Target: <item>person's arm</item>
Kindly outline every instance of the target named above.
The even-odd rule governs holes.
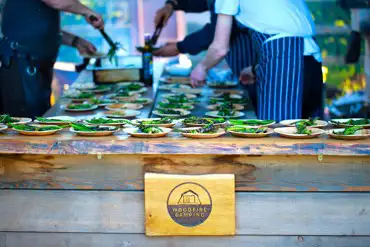
[[[213,41],[209,48],[205,59],[198,64],[193,71],[191,75],[192,81],[192,86],[199,86],[199,83],[205,81],[208,70],[217,65],[228,53],[231,34],[233,21],[233,17],[232,16],[220,14],[218,17],[216,28],[215,36]]]
[[[193,55],[199,54],[201,52],[208,49],[212,42],[214,38],[215,30],[217,22],[217,16],[216,14],[212,14],[211,19],[211,23],[206,24],[202,29],[189,35],[182,41],[177,44],[177,47],[180,53],[187,53]]]
[[[61,11],[77,14],[84,16],[87,22],[88,22],[96,28],[100,29],[104,28],[104,23],[102,18],[101,15],[92,10],[88,7],[77,0],[40,0],[50,7]],[[91,16],[95,16],[97,20],[95,21],[91,20],[90,18]]]
[[[96,48],[93,44],[82,38],[71,33],[64,31],[62,31],[62,44],[76,48],[79,52],[81,54],[92,54],[96,53],[97,49]]]

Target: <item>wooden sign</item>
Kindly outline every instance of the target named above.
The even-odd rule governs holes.
[[[163,174],[145,173],[145,211],[146,235],[151,236],[169,236],[192,235],[196,236],[213,235],[235,235],[236,222],[235,221],[235,176],[232,174],[198,175],[167,175]]]

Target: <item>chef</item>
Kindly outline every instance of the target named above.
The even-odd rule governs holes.
[[[76,0],[0,0],[3,6],[0,20],[2,35],[0,38],[0,59],[1,63],[0,72],[0,113],[7,113],[13,116],[34,117],[43,115],[50,107],[51,84],[53,75],[53,66],[55,62],[60,44],[64,44],[75,47],[82,53],[94,53],[96,50],[94,46],[86,40],[67,32],[61,31],[60,20],[60,11],[68,12],[84,16],[88,22],[96,28],[103,28],[104,24],[101,16]],[[92,22],[88,19],[92,15],[96,16],[97,20]]]
[[[304,81],[304,68],[310,69],[310,73],[320,82],[311,82],[315,85],[322,85],[322,74],[320,65],[321,61],[320,49],[314,40],[315,28],[311,15],[304,0],[265,0],[251,1],[229,0],[217,0],[215,9],[218,16],[215,37],[208,50],[206,58],[196,66],[191,75],[194,86],[200,86],[205,79],[207,71],[218,63],[229,51],[229,39],[232,27],[233,17],[237,20],[238,26],[252,38],[253,48],[257,53],[258,58],[257,65],[244,72],[241,77],[252,74],[256,76],[258,96],[258,117],[262,119],[272,119],[277,120],[302,118],[302,104]],[[312,95],[312,104],[316,104],[315,99],[322,99],[322,90]],[[305,64],[304,56],[310,57]]]
[[[181,53],[195,55],[203,51],[208,49],[213,40],[215,32],[215,28],[217,21],[217,15],[215,12],[215,0],[170,0],[166,2],[165,6],[157,11],[155,18],[155,25],[159,24],[160,20],[164,19],[165,24],[175,11],[181,11],[197,13],[207,11],[211,11],[211,18],[210,23],[206,24],[203,28],[196,32],[189,34],[183,41],[175,43],[168,43],[160,49],[154,52],[154,55],[163,57],[176,56]],[[252,44],[249,37],[235,30],[238,28],[234,23],[230,41],[230,49],[226,57],[226,60],[234,75],[238,77],[243,68],[251,66],[255,56],[252,50]],[[257,107],[256,89],[255,85],[248,85],[247,88],[251,100],[254,107]]]

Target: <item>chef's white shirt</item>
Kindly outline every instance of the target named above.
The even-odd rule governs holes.
[[[322,60],[320,50],[317,44],[313,39],[313,37],[316,33],[314,21],[308,8],[304,0],[216,0],[215,7],[216,14],[222,14],[234,16],[239,23],[250,29],[266,34],[275,35],[265,41],[268,42],[275,39],[286,37],[304,37],[304,55],[313,55],[320,63]]]

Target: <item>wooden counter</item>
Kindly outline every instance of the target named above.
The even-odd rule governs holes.
[[[261,139],[244,139],[226,136],[217,139],[197,140],[183,138],[179,133],[172,133],[169,137],[157,139],[138,139],[129,137],[124,133],[117,133],[114,137],[94,138],[77,137],[66,131],[56,135],[42,138],[21,136],[10,132],[0,135],[0,209],[0,247],[14,247],[35,246],[40,247],[71,246],[75,247],[93,246],[123,247],[170,246],[180,247],[191,246],[252,246],[265,247],[269,246],[296,247],[306,246],[327,247],[370,247],[370,141],[338,141],[323,137],[310,140],[294,140],[281,138],[277,136]],[[230,173],[236,175],[237,235],[233,237],[181,237],[149,238],[144,235],[144,212],[143,179],[146,172],[173,174],[213,174]],[[47,115],[61,115],[55,107]]]

